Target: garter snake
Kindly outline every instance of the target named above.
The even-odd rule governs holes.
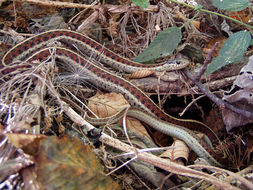
[[[189,64],[189,61],[185,59],[176,59],[170,60],[164,63],[158,64],[154,64],[146,65],[138,63],[122,57],[120,55],[116,54],[87,36],[70,30],[59,29],[41,33],[22,42],[18,44],[9,50],[4,56],[2,60],[2,63],[4,66],[14,62],[16,61],[14,60],[23,61],[30,55],[37,51],[37,50],[47,46],[51,42],[60,41],[69,44],[77,46],[84,53],[91,55],[95,57],[99,57],[99,61],[100,61],[111,67],[124,72],[131,73],[141,69],[153,70],[158,71],[167,71],[181,69],[185,67]]]
[[[137,87],[130,82],[94,64],[71,50],[58,47],[56,49],[56,57],[67,64],[72,64],[78,67],[88,76],[87,79],[93,84],[107,90],[122,93],[132,106],[138,110],[133,113],[140,115],[141,119],[148,123],[153,122],[150,124],[157,126],[157,130],[163,131],[167,121],[168,122],[176,125],[169,130],[172,135],[171,131],[178,129],[176,133],[180,135],[181,139],[188,143],[188,146],[194,150],[198,155],[206,159],[210,164],[217,165],[222,165],[216,160],[220,160],[220,155],[218,155],[189,129],[196,130],[206,133],[210,138],[215,139],[216,137],[204,123],[195,120],[187,119],[179,119],[169,115],[164,112],[143,92]],[[10,49],[4,56],[0,67],[2,76],[6,75],[14,71],[16,67],[9,67],[10,63],[15,65],[16,61],[32,62],[34,60],[43,60],[51,55],[51,48],[45,48],[48,43],[55,40],[66,41],[71,37],[71,41],[83,46],[86,51],[95,52],[103,59],[105,63],[120,70],[129,69],[125,72],[132,72],[139,69],[139,68],[159,70],[165,66],[169,68],[169,70],[182,68],[188,65],[188,61],[175,60],[168,63],[170,64],[150,65],[143,65],[133,62],[115,54],[98,43],[85,36],[78,33],[65,30],[56,30],[52,31],[49,31],[30,38]],[[159,118],[162,126],[160,127],[154,123],[159,120],[156,118]],[[150,122],[144,117],[149,118]],[[194,147],[198,147],[198,151]]]

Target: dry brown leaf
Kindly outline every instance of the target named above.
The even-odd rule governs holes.
[[[252,11],[249,9],[245,9],[240,11],[234,12],[230,12],[230,17],[232,17],[234,19],[241,21],[241,22],[248,23],[252,16]]]
[[[184,14],[179,11],[176,11],[175,14],[175,18],[180,19],[186,22],[187,20],[187,19]]]
[[[88,145],[83,145],[83,142],[75,138],[70,139],[66,137],[60,139],[56,137],[49,137],[40,142],[39,151],[35,161],[35,165],[38,183],[39,183],[40,189],[84,189],[88,190],[95,189],[101,190],[112,189],[120,189],[119,185],[115,182],[108,176],[104,175],[104,169],[100,162],[94,153]]]
[[[140,135],[149,137],[151,139],[147,131],[144,126],[143,126],[139,120],[132,118],[127,118],[127,128],[130,129],[128,130],[132,132]]]
[[[26,134],[19,134],[11,133],[7,133],[6,135],[8,139],[14,146],[18,148],[23,148],[21,147],[27,146],[32,143],[37,139],[42,139],[46,137],[43,135]]]
[[[192,20],[191,22],[199,31],[200,29],[200,21]]]
[[[155,71],[149,70],[139,70],[133,73],[128,77],[131,79],[138,79],[143,78],[149,76],[150,76],[155,73]]]
[[[183,159],[187,161],[188,161],[189,153],[190,152],[188,147],[183,141],[179,140],[176,139],[171,146],[173,148],[171,149],[170,149],[161,154],[160,157],[164,158],[168,158],[172,161],[178,161]]]
[[[89,107],[92,112],[96,114],[99,118],[103,118],[111,116],[115,114],[125,108],[129,106],[128,102],[127,102],[122,94],[112,93],[100,94],[102,93],[97,93],[96,95],[90,98],[89,99],[88,107]]]
[[[209,53],[217,41],[218,43],[219,41],[219,44],[217,48],[216,47],[214,54],[212,55],[217,56],[218,54],[219,49],[223,46],[223,45],[227,38],[223,37],[219,37],[215,38],[209,41],[205,47],[205,48],[202,49],[206,56],[208,53]]]
[[[175,18],[178,19],[179,19],[186,22],[190,19],[186,18],[184,14],[178,11],[176,12],[175,13]],[[194,20],[190,21],[191,23],[192,24],[199,30],[200,28],[200,21]]]
[[[89,99],[88,107],[92,110],[92,112],[96,114],[98,117],[103,118],[111,116],[122,110],[124,108],[130,105],[128,103],[122,94],[113,93],[101,94],[100,95],[99,93]],[[149,137],[149,135],[144,126],[138,120],[131,118],[127,118],[127,127],[130,131],[135,132],[141,135],[145,135],[145,136]],[[122,123],[121,120],[120,123]]]
[[[253,75],[252,71],[253,67],[253,56],[251,56],[249,60],[248,64],[243,67],[238,75],[231,88],[230,91],[224,93],[223,99],[228,102],[239,108],[252,112],[253,111],[252,107],[253,103],[252,93],[253,89]],[[224,108],[222,111],[223,119],[226,126],[226,131],[230,131],[235,127],[243,126],[244,125],[248,123],[252,123],[253,121],[252,119],[244,117],[228,109]]]
[[[33,154],[37,152],[38,151],[38,147],[39,141],[47,137],[43,135],[25,134],[14,134],[16,133],[9,134],[11,133],[7,134],[6,135],[8,139],[14,146],[18,148],[22,148],[23,149],[25,153],[29,154]]]

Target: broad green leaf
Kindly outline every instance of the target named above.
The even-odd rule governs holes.
[[[171,27],[159,33],[155,38],[150,44],[148,48],[146,49],[134,59],[134,61],[141,62],[145,62],[170,55],[177,47],[182,37],[180,28],[176,27]]]
[[[132,0],[133,4],[135,4],[137,6],[144,7],[142,8],[147,8],[149,5],[149,0]]]
[[[207,75],[221,68],[222,67],[232,63],[238,61],[242,58],[248,47],[251,41],[251,37],[249,32],[245,31],[240,31],[230,36],[226,41],[222,47],[219,52],[219,55],[215,58],[213,60],[209,65],[206,72]]]
[[[213,0],[213,5],[218,8],[221,9],[222,9],[233,12],[236,11],[240,11],[244,9],[249,6],[249,1],[247,0]]]

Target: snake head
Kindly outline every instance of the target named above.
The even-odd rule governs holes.
[[[166,71],[177,70],[182,69],[186,67],[190,64],[190,61],[186,59],[181,58],[179,59],[168,60],[164,65],[164,67]]]

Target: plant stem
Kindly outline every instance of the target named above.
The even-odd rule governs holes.
[[[207,13],[216,15],[232,21],[236,23],[244,26],[248,28],[253,30],[253,26],[251,26],[242,22],[237,20],[225,15],[215,12],[211,11],[201,8],[197,9],[197,10]],[[176,0],[169,0],[169,1],[179,4],[186,6],[190,8],[195,9],[195,7],[183,2],[180,2]]]
[[[187,25],[199,15],[199,11],[197,11],[197,15],[196,13],[191,19],[187,19],[189,20],[181,26],[180,29],[181,29]]]

